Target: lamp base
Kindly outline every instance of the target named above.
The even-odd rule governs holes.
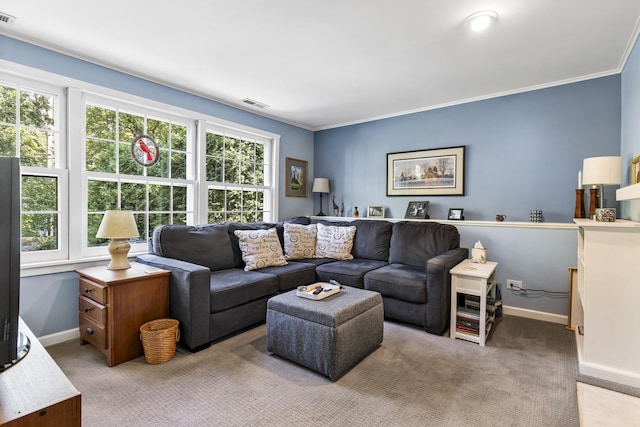
[[[315,215],[317,216],[326,216],[326,214],[324,212],[320,211],[320,212]]]
[[[127,258],[128,253],[130,249],[130,245],[128,239],[112,239],[108,246],[108,249],[111,255],[111,261],[107,267],[108,270],[121,270],[131,268],[131,266]]]

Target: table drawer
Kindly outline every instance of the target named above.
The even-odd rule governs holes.
[[[81,295],[79,298],[79,311],[97,322],[102,325],[105,325],[107,320],[107,308],[103,305],[98,303],[91,299]]]
[[[83,314],[80,314],[79,319],[79,324],[81,339],[89,342],[100,349],[107,349],[106,330],[106,326],[99,324]]]
[[[92,299],[97,302],[106,305],[108,301],[107,300],[107,288],[86,278],[81,277],[79,281],[79,288],[80,294]]]

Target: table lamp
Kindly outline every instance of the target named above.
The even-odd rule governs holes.
[[[111,210],[106,211],[96,235],[97,238],[111,238],[108,248],[111,256],[111,261],[107,268],[110,270],[121,270],[130,268],[131,266],[128,261],[127,256],[130,249],[129,238],[138,237],[139,234],[132,211],[126,210]]]
[[[322,193],[330,193],[329,180],[326,178],[314,178],[313,186],[311,191],[315,193],[320,193],[320,212],[316,216],[325,216],[322,210]]]
[[[596,214],[596,204],[599,209],[603,209],[603,197],[604,199],[603,188],[604,185],[621,185],[621,156],[605,156],[601,157],[586,158],[583,162],[583,168],[582,185],[591,185],[590,194],[589,218],[593,219]],[[600,193],[598,197],[598,186],[600,189]],[[597,201],[599,196],[599,204]]]

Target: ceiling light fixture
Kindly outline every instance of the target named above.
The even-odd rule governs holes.
[[[487,29],[491,25],[498,19],[498,14],[494,11],[487,10],[483,11],[480,11],[472,14],[465,19],[465,21],[469,26],[471,30],[475,32],[479,32]]]

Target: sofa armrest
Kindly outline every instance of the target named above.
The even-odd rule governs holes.
[[[211,271],[207,267],[183,261],[150,254],[145,254],[137,256],[137,261],[155,267],[171,271],[170,280],[170,314],[172,318],[176,319],[180,322],[181,342],[192,350],[209,343],[210,303],[210,277]]]
[[[427,306],[425,324],[425,331],[440,335],[445,332],[448,326],[450,317],[451,282],[450,269],[464,260],[468,258],[468,248],[455,248],[426,261],[426,268]]]

